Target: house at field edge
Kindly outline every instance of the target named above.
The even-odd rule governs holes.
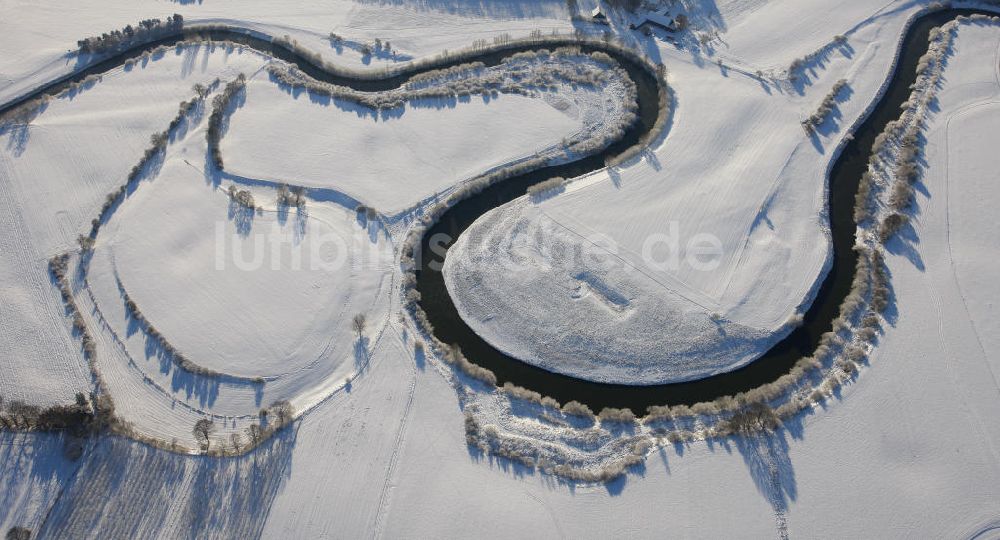
[[[598,4],[591,13],[590,21],[595,23],[602,24],[609,24],[608,18],[603,11],[600,5]]]
[[[682,29],[682,24],[676,19],[670,16],[668,11],[656,12],[647,13],[643,21],[638,24],[629,25],[631,29],[637,29],[641,30],[648,29],[659,28],[665,31],[669,34],[675,33]]]

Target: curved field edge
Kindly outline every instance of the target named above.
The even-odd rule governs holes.
[[[540,50],[547,46],[585,46],[597,51],[607,50],[615,54],[636,55],[622,46],[595,39],[560,36],[535,36],[519,40],[513,40],[409,63],[392,70],[375,73],[343,69],[324,63],[320,66],[292,44],[252,37],[256,32],[234,27],[213,26],[188,29],[148,42],[135,44],[81,70],[55,80],[24,96],[7,103],[0,110],[0,121],[7,123],[29,123],[48,100],[81,83],[86,83],[100,73],[126,64],[143,55],[190,43],[215,42],[223,35],[235,38],[235,44],[255,49],[254,45],[268,44],[257,51],[266,55],[275,48],[299,67],[311,67],[305,74],[311,77],[318,68],[331,78],[352,78],[362,82],[377,82],[381,88],[396,88],[414,75],[463,64],[482,56],[503,54],[497,61],[512,54]],[[79,237],[80,249],[73,272],[70,268],[70,252],[53,257],[51,269],[56,286],[63,292],[68,315],[73,319],[83,354],[93,376],[96,389],[90,401],[101,404],[92,408],[100,424],[109,430],[165,450],[186,453],[194,451],[177,444],[138,433],[133,426],[115,416],[113,398],[97,367],[94,340],[73,298],[74,284],[86,288],[86,272],[88,259],[101,226],[125,198],[130,187],[145,177],[149,162],[163,155],[170,136],[191,109],[202,105],[209,89],[201,89],[193,99],[181,103],[178,114],[165,131],[153,134],[150,147],[121,187],[109,194],[105,203],[91,223],[90,233]],[[249,430],[247,443],[227,448],[204,446],[203,451],[214,455],[230,455],[248,452],[305,411],[294,411],[287,402],[277,402],[260,411],[261,418],[276,417],[274,422],[256,424],[257,430]],[[212,377],[237,378],[203,368],[188,360],[171,355],[178,368],[193,374]],[[381,89],[360,84],[367,92]]]

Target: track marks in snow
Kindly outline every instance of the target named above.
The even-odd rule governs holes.
[[[385,516],[391,501],[391,495],[396,468],[404,440],[407,422],[412,406],[416,384],[416,364],[411,369],[409,386],[407,392],[407,401],[402,414],[393,444],[393,448],[383,482],[375,519],[372,538],[382,538],[386,523]]]
[[[952,148],[957,145],[951,145],[952,131],[952,121],[965,115],[973,110],[983,108],[991,108],[996,109],[1000,102],[992,99],[966,106],[950,116],[946,123],[944,140],[945,144],[945,166],[944,170],[945,182],[945,205],[946,225],[945,229],[948,261],[951,277],[959,294],[966,318],[975,337],[982,359],[985,363],[992,377],[995,386],[1000,394],[1000,383],[991,363],[975,320],[969,308],[968,295],[960,277],[960,273],[957,267],[954,246],[955,229],[952,225],[952,206],[950,202],[953,198],[950,193],[953,189],[951,171],[953,160],[951,154]],[[1000,122],[1000,114],[995,109],[993,116]],[[961,131],[957,130],[956,135]]]
[[[621,314],[629,310],[630,306],[630,301],[623,295],[611,287],[599,277],[588,271],[581,271],[572,276],[578,283],[572,295],[574,299],[593,298],[599,304],[617,314]]]

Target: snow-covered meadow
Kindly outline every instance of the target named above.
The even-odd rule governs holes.
[[[468,380],[415,344],[422,339],[400,307],[396,245],[432,198],[482,171],[542,151],[606,117],[562,112],[553,99],[593,107],[601,93],[564,88],[545,99],[508,95],[438,107],[407,107],[399,117],[383,118],[283,90],[261,70],[269,59],[240,47],[187,46],[109,73],[72,94],[54,99],[28,125],[0,133],[3,322],[0,326],[0,396],[45,405],[68,402],[93,384],[45,262],[69,250],[148,145],[150,134],[163,130],[195,84],[249,76],[245,96],[231,113],[222,146],[227,171],[212,171],[205,154],[207,104],[184,121],[162,157],[101,226],[85,283],[74,281],[77,300],[98,344],[98,366],[121,415],[140,435],[195,448],[191,426],[202,417],[215,419],[220,441],[256,422],[259,408],[290,399],[301,417],[248,455],[222,458],[171,453],[117,435],[90,439],[79,461],[64,459],[58,435],[0,432],[0,531],[23,525],[43,537],[467,537],[566,536],[705,537],[994,537],[1000,529],[1000,448],[996,276],[996,136],[1000,113],[1000,24],[967,21],[959,24],[924,137],[925,164],[909,226],[886,246],[894,300],[883,333],[861,373],[822,406],[803,413],[772,434],[670,444],[641,426],[562,426],[486,386]],[[565,191],[542,199],[523,198],[487,214],[469,230],[448,258],[448,284],[467,321],[488,340],[542,366],[594,379],[646,383],[688,379],[746,364],[784,334],[795,312],[807,305],[828,263],[825,174],[837,147],[888,78],[899,38],[923,1],[807,3],[742,1],[685,3],[706,43],[698,52],[612,27],[667,67],[676,107],[666,136],[635,162],[570,182]],[[74,40],[146,17],[181,11],[189,22],[224,22],[275,35],[288,34],[338,64],[357,67],[395,61],[334,48],[325,36],[333,30],[351,44],[391,38],[398,60],[427,56],[501,33],[573,28],[564,2],[340,2],[306,9],[293,3],[111,1],[97,9],[8,2],[23,24],[0,24],[0,102],[74,68]],[[609,484],[575,484],[470,447],[463,427],[464,411],[528,444],[551,445],[597,468],[617,441],[644,436],[655,442],[643,463]],[[682,243],[707,232],[721,242],[715,268],[650,267],[646,239],[674,229]],[[164,356],[125,310],[123,289],[174,347],[221,378],[187,372]],[[799,126],[840,78],[850,86],[833,115],[810,139]],[[806,70],[808,83],[793,84],[776,77],[791,61],[828,46],[837,33],[848,39]],[[311,188],[303,210],[278,206],[274,181]],[[226,195],[229,184],[250,191],[260,209],[244,214]],[[581,249],[581,238],[597,248],[584,263],[552,257]],[[310,264],[342,253],[347,256],[333,272]],[[391,217],[366,217],[353,211],[359,201]],[[367,315],[362,337],[351,326],[357,312]]]
[[[251,83],[246,104],[234,117],[222,148],[227,158],[227,170],[241,176],[287,182],[325,190],[359,202],[390,216],[412,208],[414,204],[440,194],[456,184],[456,179],[465,179],[508,163],[560,147],[563,142],[605,125],[612,127],[621,111],[619,106],[606,107],[603,99],[621,87],[621,81],[612,81],[599,92],[563,84],[558,91],[537,95],[502,95],[445,100],[437,99],[412,101],[407,107],[378,114],[363,105],[282,88],[275,82],[258,79]],[[504,68],[497,67],[490,70],[502,73]]]

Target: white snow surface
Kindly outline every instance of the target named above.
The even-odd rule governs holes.
[[[81,461],[64,461],[58,435],[0,433],[0,527],[27,526],[39,537],[521,537],[994,538],[1000,530],[1000,393],[998,355],[996,227],[992,210],[997,199],[995,141],[1000,119],[1000,27],[962,24],[926,132],[926,162],[911,226],[888,246],[894,296],[889,319],[867,366],[824,407],[805,413],[772,435],[654,448],[640,471],[605,485],[570,484],[469,450],[459,402],[483,404],[484,423],[517,423],[540,440],[551,432],[536,416],[512,408],[505,397],[481,386],[467,386],[437,359],[414,354],[412,329],[396,318],[392,279],[371,309],[367,361],[348,385],[286,386],[277,383],[275,397],[297,395],[302,419],[248,456],[222,459],[171,454],[113,435],[92,441]],[[652,183],[665,186],[654,194],[685,224],[712,231],[718,216],[699,216],[673,198],[726,213],[734,230],[744,219],[768,218],[746,231],[775,261],[738,263],[731,282],[719,302],[727,330],[749,321],[777,336],[776,327],[816,283],[828,249],[822,230],[822,171],[840,137],[878,92],[907,19],[922,2],[873,3],[850,0],[802,8],[787,1],[734,0],[702,5],[718,12],[718,54],[742,61],[724,76],[713,62],[665,44],[658,49],[677,91],[677,110],[666,139],[649,158],[608,175],[599,173],[538,204],[521,201],[495,211],[556,236],[556,222],[601,193],[608,197],[587,227],[616,232],[616,213],[648,224]],[[163,129],[194,83],[256,70],[263,60],[255,55],[200,54],[188,75],[172,52],[136,71],[116,70],[74,97],[54,100],[26,131],[0,133],[0,201],[5,256],[0,263],[3,317],[0,337],[0,394],[42,404],[68,401],[91,382],[44,264],[50,256],[71,249],[108,192],[119,186],[146,146],[150,134]],[[192,19],[251,20],[258,28],[280,28],[318,46],[331,28],[346,35],[391,38],[398,48],[417,57],[505,31],[525,33],[535,27],[571,28],[563,2],[344,2],[306,8],[296,3],[210,0],[175,4],[114,0],[100,4],[6,2],[2,12],[19,14],[17,23],[0,20],[1,99],[74,68],[63,55],[79,37],[178,10]],[[99,364],[122,416],[144,434],[190,444],[193,421],[212,414],[223,438],[257,418],[249,385],[222,383],[210,404],[210,382],[166,370],[145,354],[141,334],[119,343],[110,332],[125,322],[113,271],[91,273],[95,303],[82,288],[76,297],[98,342]],[[141,307],[154,323],[170,315],[168,294],[142,278],[159,275],[176,294],[189,285],[177,271],[137,259],[187,235],[191,256],[205,251],[191,229],[210,235],[226,200],[200,172],[205,164],[203,123],[194,122],[171,146],[164,164],[130,196],[99,239],[94,265],[115,253],[126,288],[150,287]],[[778,69],[850,29],[851,59],[835,54],[813,73],[803,95],[746,79],[738,70]],[[798,126],[840,77],[848,78],[853,94],[818,140],[821,151],[807,141]],[[247,365],[218,349],[215,361],[199,335],[175,335],[167,338],[192,341],[189,357],[234,370]],[[632,273],[623,277],[610,268],[604,275],[612,286],[632,286],[644,303],[652,288],[663,302],[680,300]],[[719,278],[680,271],[655,276],[691,284],[691,295],[720,290]],[[271,187],[239,178],[222,178],[249,190],[266,207],[275,199]],[[309,201],[310,216],[343,216],[337,201]],[[748,268],[788,274],[770,292]],[[201,264],[180,250],[163,258],[167,265]],[[248,280],[223,287],[228,299],[255,282],[256,276],[231,277]],[[273,334],[279,315],[253,305]],[[580,292],[580,301],[598,304],[593,279]],[[282,277],[276,293],[299,290],[296,280]],[[169,200],[211,213],[193,216]],[[303,305],[306,315],[318,317],[323,305]],[[337,339],[353,342],[339,320]],[[185,334],[197,320],[174,322]],[[163,209],[163,216],[142,215],[142,209]],[[684,152],[701,153],[702,163],[683,157]],[[355,226],[332,218],[336,231]],[[771,179],[773,188],[743,177]],[[230,332],[250,332],[227,320]],[[773,193],[765,213],[758,201]],[[738,245],[738,232],[720,239]],[[747,191],[742,201],[726,189]],[[282,335],[266,342],[280,349]]]
[[[193,169],[181,160],[170,160],[152,184],[129,198],[103,231],[96,258],[109,258],[93,280],[118,280],[145,315],[179,351],[191,351],[191,360],[209,369],[243,377],[277,377],[301,370],[329,352],[334,336],[344,333],[354,312],[372,303],[386,272],[385,265],[391,260],[382,236],[369,237],[352,210],[330,205],[313,205],[300,214],[269,208],[258,213],[249,225],[242,225],[243,216],[233,209],[224,191],[206,186],[200,169]],[[257,200],[275,197],[273,190],[259,191]],[[352,306],[352,297],[359,295],[365,299]],[[370,250],[362,242],[374,244]]]
[[[478,174],[543,150],[559,148],[563,140],[588,137],[603,126],[615,126],[621,113],[621,105],[605,106],[605,97],[624,90],[622,82],[613,79],[600,90],[563,84],[554,92],[455,99],[425,99],[407,103],[403,107],[378,113],[349,101],[283,88],[261,76],[250,82],[246,102],[232,118],[222,146],[227,171],[247,177],[292,183],[334,192],[329,196],[346,196],[391,216]],[[505,64],[489,69],[503,73]]]
[[[192,98],[194,83],[210,84],[216,77],[232,78],[241,71],[252,72],[262,64],[261,56],[237,51],[227,55],[220,47],[214,54],[204,47],[188,47],[179,54],[173,50],[129,68],[118,67],[97,80],[50,102],[28,127],[4,129],[0,164],[0,204],[4,209],[0,214],[6,232],[0,238],[5,255],[0,261],[0,273],[3,277],[3,316],[0,325],[0,345],[5,368],[0,370],[0,393],[8,398],[48,404],[67,401],[76,392],[90,388],[90,378],[79,351],[79,343],[72,336],[57,289],[51,283],[46,264],[51,257],[76,248],[76,235],[87,232],[107,193],[117,188],[148,145],[151,133],[162,131],[177,112],[178,102]]]

